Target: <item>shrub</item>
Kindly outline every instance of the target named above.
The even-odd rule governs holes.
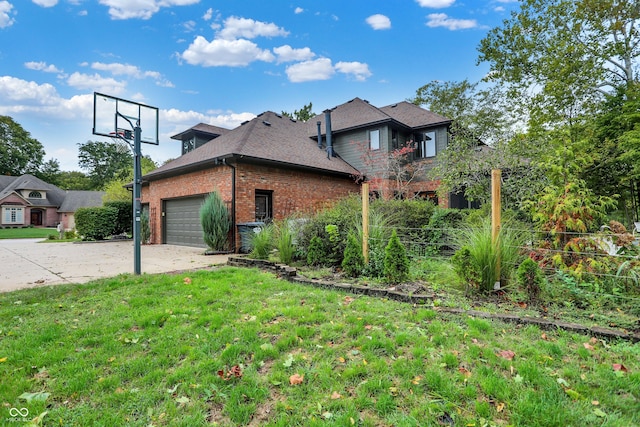
[[[343,260],[341,264],[344,272],[351,277],[357,277],[362,273],[364,266],[364,260],[362,250],[362,243],[358,239],[356,233],[349,232]]]
[[[103,240],[107,237],[113,235],[118,215],[118,208],[106,207],[79,208],[75,213],[76,231],[82,236],[84,240]]]
[[[147,210],[143,210],[141,217],[141,230],[140,228],[141,236],[141,244],[149,244],[151,232],[150,228],[150,224],[149,213]]]
[[[399,239],[395,230],[393,230],[390,240],[385,249],[384,266],[384,277],[391,283],[400,283],[406,281],[409,271],[409,260],[406,254],[406,250]]]
[[[133,218],[133,206],[131,201],[109,201],[104,203],[104,207],[109,207],[117,209],[117,217],[114,226],[113,234],[131,234],[132,230]]]
[[[271,224],[263,226],[258,232],[254,231],[250,238],[251,242],[252,251],[250,253],[250,257],[257,259],[268,259],[270,253],[273,248],[273,234],[274,226]]]
[[[466,246],[463,246],[455,252],[451,259],[451,262],[457,275],[462,279],[465,284],[465,289],[467,292],[474,289],[478,289],[481,281],[481,275],[473,259],[470,248]]]
[[[308,247],[306,256],[307,264],[316,266],[324,264],[325,254],[324,245],[320,237],[314,236],[311,240]]]
[[[74,239],[77,237],[76,230],[68,230],[64,232],[64,239],[69,240]]]
[[[218,193],[214,191],[208,195],[200,209],[200,218],[203,231],[203,238],[205,243],[214,251],[225,251],[228,247],[228,236],[231,225],[231,219],[227,208],[224,202]]]
[[[363,274],[370,277],[379,278],[384,276],[384,261],[385,247],[388,242],[391,235],[390,217],[381,211],[377,210],[371,210],[369,217],[369,235],[368,242],[369,250],[368,263],[364,267]],[[361,221],[357,226],[359,236],[363,236]]]
[[[519,287],[525,290],[528,296],[530,303],[535,303],[538,301],[541,289],[544,282],[544,276],[540,267],[535,261],[528,257],[519,266],[516,272],[516,281]]]

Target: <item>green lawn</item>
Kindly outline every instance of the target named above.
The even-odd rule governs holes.
[[[66,285],[0,294],[0,425],[17,425],[9,410],[27,408],[30,418],[43,415],[43,426],[237,426],[627,426],[640,425],[640,345],[621,341],[605,341],[561,330],[549,331],[468,317],[439,314],[435,309],[288,283],[256,270],[225,267],[215,270],[176,275],[121,276],[84,285]]]
[[[47,238],[51,234],[58,236],[56,228],[34,228],[4,228],[0,229],[0,239],[9,239],[32,238]]]

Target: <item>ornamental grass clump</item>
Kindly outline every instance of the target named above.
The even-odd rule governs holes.
[[[523,245],[525,237],[523,233],[504,227],[500,229],[496,241],[493,241],[490,221],[487,219],[478,226],[474,227],[467,226],[460,229],[455,239],[458,249],[452,260],[456,270],[467,284],[468,290],[472,292],[487,293],[494,290],[496,283],[500,282],[500,287],[504,287],[521,258],[520,249]],[[500,263],[500,277],[497,269],[498,263]]]
[[[204,241],[212,251],[226,251],[228,248],[228,236],[231,225],[231,219],[227,208],[224,202],[218,193],[214,191],[204,201],[200,209],[200,218],[203,231],[203,237]]]
[[[274,240],[275,246],[278,251],[278,256],[281,262],[289,265],[293,259],[296,249],[294,243],[294,231],[292,228],[292,224],[288,221],[284,221],[274,225],[275,233]]]
[[[269,224],[264,226],[263,226],[258,230],[253,231],[250,238],[252,249],[250,253],[250,257],[257,259],[267,260],[274,246],[274,224]]]

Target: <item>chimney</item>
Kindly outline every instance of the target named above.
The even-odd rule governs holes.
[[[318,148],[322,149],[322,144],[321,125],[321,121],[317,121],[317,126],[318,144]]]
[[[328,158],[335,156],[333,149],[332,140],[331,117],[331,110],[328,109],[324,111],[325,115],[326,136],[327,152]]]

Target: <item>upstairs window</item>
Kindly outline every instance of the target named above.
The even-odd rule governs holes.
[[[380,148],[380,131],[378,130],[372,130],[374,131],[370,131],[369,135],[370,147],[371,150],[379,150]]]
[[[415,153],[417,158],[421,158],[436,157],[436,133],[437,132],[433,131],[421,133],[416,135],[416,149]]]
[[[42,194],[40,192],[36,191],[31,191],[28,196],[28,198],[38,198],[38,199],[42,198]]]

